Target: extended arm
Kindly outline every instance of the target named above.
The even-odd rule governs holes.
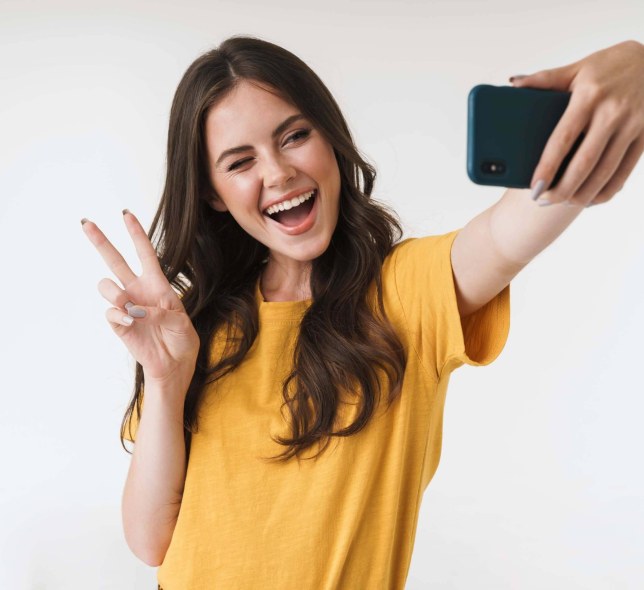
[[[557,206],[540,207],[529,198],[529,190],[508,189],[497,203],[474,218],[457,234],[452,247],[451,258],[460,315],[464,317],[479,309],[505,288],[518,273],[538,254],[556,239],[582,211],[583,207],[561,205]]]
[[[634,169],[644,150],[644,45],[632,40],[617,44],[564,67],[541,71],[514,82],[523,87],[563,90],[572,92],[569,105],[550,137],[535,171],[531,185],[539,195],[538,187],[549,189],[540,198],[553,204],[542,208],[529,198],[528,190],[508,189],[499,202],[476,217],[460,231],[452,246],[452,264],[461,318],[471,314],[493,298],[540,252],[553,242],[588,205],[604,203],[614,197]],[[553,189],[549,187],[562,161],[583,129],[586,135],[558,184]]]

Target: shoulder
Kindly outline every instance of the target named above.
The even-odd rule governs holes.
[[[437,272],[441,270],[445,270],[445,266],[451,266],[450,260],[452,245],[460,230],[458,229],[442,234],[417,237],[409,237],[397,243],[392,250],[386,261],[397,273],[418,273]]]

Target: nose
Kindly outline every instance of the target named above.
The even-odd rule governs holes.
[[[289,180],[295,177],[296,173],[293,167],[281,153],[275,156],[268,156],[264,159],[263,174],[263,181],[265,188],[272,188],[285,185]]]

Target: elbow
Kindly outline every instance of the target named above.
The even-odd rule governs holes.
[[[158,510],[153,514],[141,514],[140,510],[136,512],[124,509],[122,515],[124,537],[129,548],[135,556],[149,566],[154,567],[160,566],[163,562],[170,545],[177,519],[174,510],[172,515],[162,514]]]
[[[163,564],[166,552],[166,549],[161,549],[160,547],[146,546],[138,546],[128,542],[128,545],[133,554],[147,565],[153,567],[157,567]]]
[[[150,555],[136,556],[149,566],[154,567],[159,567],[163,562],[163,558],[157,555],[151,554]]]
[[[128,546],[133,554],[147,565],[153,567],[158,567],[163,563],[169,544],[159,540],[158,538],[152,538],[148,535],[140,535],[128,534],[128,531],[125,531],[125,538]]]

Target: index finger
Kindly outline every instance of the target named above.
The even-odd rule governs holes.
[[[95,223],[84,218],[81,222],[83,230],[97,250],[110,269],[125,287],[137,277],[120,253],[111,243]]]
[[[544,189],[552,190],[557,184],[567,168],[568,164],[578,149],[585,136],[585,130],[588,125],[593,111],[593,104],[585,97],[573,93],[566,109],[548,139],[532,176],[531,188],[534,188],[538,180],[545,180]],[[575,180],[581,184],[579,178]]]
[[[157,254],[149,239],[147,234],[134,214],[131,213],[128,209],[124,209],[123,212],[125,224],[133,240],[137,254],[142,264],[143,273],[153,274],[161,272],[159,261]]]

